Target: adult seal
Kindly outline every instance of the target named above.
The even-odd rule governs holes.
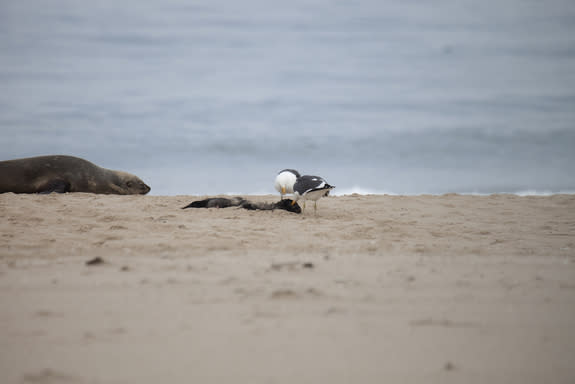
[[[4,161],[0,161],[0,193],[12,192],[17,193],[48,193],[83,192],[101,194],[118,194],[122,195],[145,194],[150,191],[150,187],[144,183],[141,179],[134,175],[124,172],[102,168],[86,160],[72,156],[52,155],[18,159]]]

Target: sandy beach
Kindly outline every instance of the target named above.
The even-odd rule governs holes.
[[[575,383],[575,195],[525,196],[509,195],[473,196],[454,195],[426,196],[351,195],[321,199],[315,217],[312,202],[302,215],[281,211],[249,211],[238,208],[181,210],[182,206],[206,196],[113,196],[86,194],[18,195],[0,194],[0,383],[529,383]],[[254,201],[276,202],[279,196],[249,196]]]

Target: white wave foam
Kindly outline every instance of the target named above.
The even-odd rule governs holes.
[[[575,191],[555,191],[557,192],[545,190],[544,191],[530,190],[526,190],[524,191],[520,191],[512,193],[513,194],[519,196],[548,196],[560,194],[575,194]]]
[[[511,192],[506,191],[496,192],[459,192],[455,191],[435,192],[432,193],[423,191],[415,193],[411,192],[407,193],[399,193],[387,191],[382,191],[356,186],[349,188],[344,188],[340,190],[335,189],[330,194],[336,196],[341,196],[354,194],[363,195],[386,195],[399,196],[397,195],[409,196],[426,195],[439,196],[450,193],[463,195],[482,196],[487,196],[497,194],[507,194],[519,196],[549,196],[561,194],[566,194],[571,195],[575,194],[575,190],[561,190],[557,191],[545,190],[527,190]]]
[[[341,196],[354,194],[363,195],[397,195],[399,194],[387,191],[380,191],[372,189],[360,187],[361,186],[352,186],[354,187],[340,189],[336,188],[329,193],[332,195],[337,196]]]
[[[402,196],[416,196],[425,195],[440,196],[446,194],[457,194],[469,196],[488,196],[498,194],[506,194],[520,196],[549,196],[561,194],[575,195],[575,190],[560,190],[556,191],[548,190],[524,190],[520,191],[474,192],[460,192],[456,191],[434,192],[428,192],[424,191],[418,192],[395,192],[365,188],[358,186],[354,186],[349,188],[336,188],[330,192],[330,195],[337,196],[342,196],[355,194],[358,195],[379,195]],[[164,190],[151,191],[150,195],[179,195],[202,196],[207,196],[224,195],[235,196],[252,195],[256,196],[265,195],[275,195],[278,193],[274,190],[268,189],[262,189],[246,193],[238,191],[219,192],[210,193],[206,191],[190,191],[174,193]]]

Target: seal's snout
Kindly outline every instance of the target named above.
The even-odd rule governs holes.
[[[142,183],[140,189],[141,190],[141,194],[145,195],[146,194],[152,189],[147,185],[144,183]]]

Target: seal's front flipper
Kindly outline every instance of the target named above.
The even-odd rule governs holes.
[[[45,185],[40,188],[39,189],[38,193],[40,194],[61,193],[65,193],[70,192],[70,187],[71,187],[70,183],[63,180],[51,180]]]

